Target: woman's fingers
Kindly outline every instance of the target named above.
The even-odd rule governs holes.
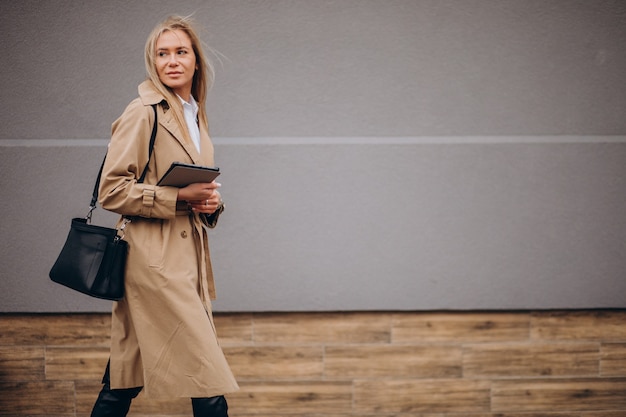
[[[203,200],[199,200],[189,201],[189,206],[193,211],[203,213],[211,214],[216,211],[219,206],[219,198],[211,197],[213,198]]]
[[[200,201],[213,198],[217,194],[219,197],[219,192],[216,190],[222,185],[213,181],[212,183],[197,183],[191,184],[183,188],[179,189],[178,196],[178,200],[195,201]]]

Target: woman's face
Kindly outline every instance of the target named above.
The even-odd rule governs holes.
[[[182,30],[177,29],[163,32],[156,41],[156,68],[159,78],[163,84],[169,87],[184,100],[189,101],[190,97],[194,73],[196,69],[196,57],[192,47],[192,42],[188,35]]]

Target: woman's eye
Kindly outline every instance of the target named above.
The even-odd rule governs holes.
[[[178,54],[181,55],[187,54],[187,51],[185,50],[180,50],[179,49]]]

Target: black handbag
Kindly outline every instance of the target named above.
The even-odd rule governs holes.
[[[128,248],[128,244],[124,239],[124,229],[131,220],[125,216],[118,230],[91,224],[92,215],[97,203],[99,185],[104,164],[103,159],[94,187],[88,213],[85,218],[73,218],[67,239],[56,261],[50,271],[49,276],[52,281],[93,297],[110,300],[121,300],[124,295],[124,277]],[[138,182],[143,183],[152,153],[156,136],[157,124],[156,104],[153,107],[155,118],[149,145],[149,159]]]

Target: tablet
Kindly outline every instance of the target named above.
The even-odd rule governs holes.
[[[209,167],[184,163],[178,162],[173,162],[167,171],[156,185],[163,186],[171,186],[181,188],[193,183],[211,183],[220,173],[218,167]]]

